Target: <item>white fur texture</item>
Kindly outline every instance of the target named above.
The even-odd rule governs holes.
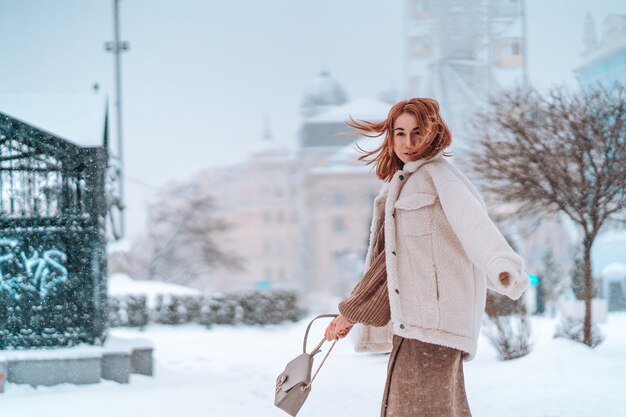
[[[391,350],[393,334],[451,347],[466,352],[465,359],[470,361],[475,355],[486,298],[486,288],[492,289],[513,299],[519,298],[530,283],[522,259],[508,244],[488,215],[483,199],[467,177],[440,154],[430,160],[420,160],[407,163],[383,188],[375,200],[366,267],[369,266],[373,244],[381,221],[385,222],[385,242],[387,274],[391,313],[391,320],[387,326],[378,328],[359,324],[355,326],[357,334],[356,351],[383,352]],[[499,272],[509,272],[512,282],[505,288],[499,281]]]

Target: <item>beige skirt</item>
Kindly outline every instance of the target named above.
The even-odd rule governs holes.
[[[389,360],[388,369],[381,410],[381,417],[471,417],[470,411],[465,391],[462,354],[460,350],[406,338],[394,335],[392,351]]]

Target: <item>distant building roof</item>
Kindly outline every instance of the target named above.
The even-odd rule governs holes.
[[[339,106],[337,106],[315,116],[309,118],[305,120],[300,128],[300,151],[308,149],[320,149],[325,148],[330,151],[337,148],[341,148],[354,142],[356,131],[348,126],[345,122],[351,117],[356,120],[364,120],[376,122],[380,121],[386,118],[391,105],[387,103],[377,100],[368,98],[361,98]]]
[[[102,95],[93,93],[88,95],[78,94],[55,95],[37,94],[0,94],[0,112],[61,138],[84,147],[103,147],[106,107],[106,99]]]
[[[385,120],[391,107],[391,104],[378,100],[365,97],[359,98],[321,113],[308,119],[307,122],[315,123],[338,122],[344,123],[350,116],[354,119],[377,122]]]
[[[301,105],[303,115],[307,117],[315,115],[327,108],[343,104],[347,101],[347,95],[344,89],[339,82],[326,71],[322,71],[312,82],[307,89]]]
[[[309,170],[309,174],[324,174],[347,173],[364,173],[373,172],[374,165],[366,165],[366,162],[358,159],[363,154],[357,147],[365,151],[373,151],[383,143],[384,137],[370,138],[364,136],[360,136],[357,140],[341,148],[328,157],[327,164]]]
[[[275,162],[293,160],[295,155],[292,150],[284,144],[280,144],[274,139],[273,134],[269,125],[269,121],[266,121],[266,125],[263,131],[262,139],[252,146],[249,159],[254,160],[257,162],[261,161],[268,162]]]
[[[284,158],[291,159],[294,155],[292,151],[285,145],[267,141],[263,141],[254,145],[251,150],[250,158],[256,159],[261,158]]]
[[[365,136],[361,136],[349,145],[343,147],[328,158],[329,165],[363,165],[366,163],[357,159],[364,154],[359,149],[359,148],[367,152],[375,150],[383,144],[384,137],[370,138]]]

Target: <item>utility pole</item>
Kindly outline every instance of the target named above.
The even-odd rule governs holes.
[[[121,86],[121,53],[129,49],[129,43],[125,41],[120,41],[119,6],[119,0],[113,0],[114,16],[114,42],[106,42],[105,47],[106,51],[114,53],[115,83],[115,105],[117,124],[117,155],[119,162],[117,169],[119,184],[119,201],[118,205],[120,214],[120,238],[125,237],[125,207],[124,184],[123,132],[122,125],[122,109]]]

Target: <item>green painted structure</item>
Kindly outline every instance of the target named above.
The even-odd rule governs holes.
[[[101,147],[84,147],[36,127],[3,112],[0,107],[0,349],[16,349],[75,345],[79,343],[101,344],[106,334],[107,313],[105,220],[107,211],[105,184],[108,160],[108,126],[106,114]]]

